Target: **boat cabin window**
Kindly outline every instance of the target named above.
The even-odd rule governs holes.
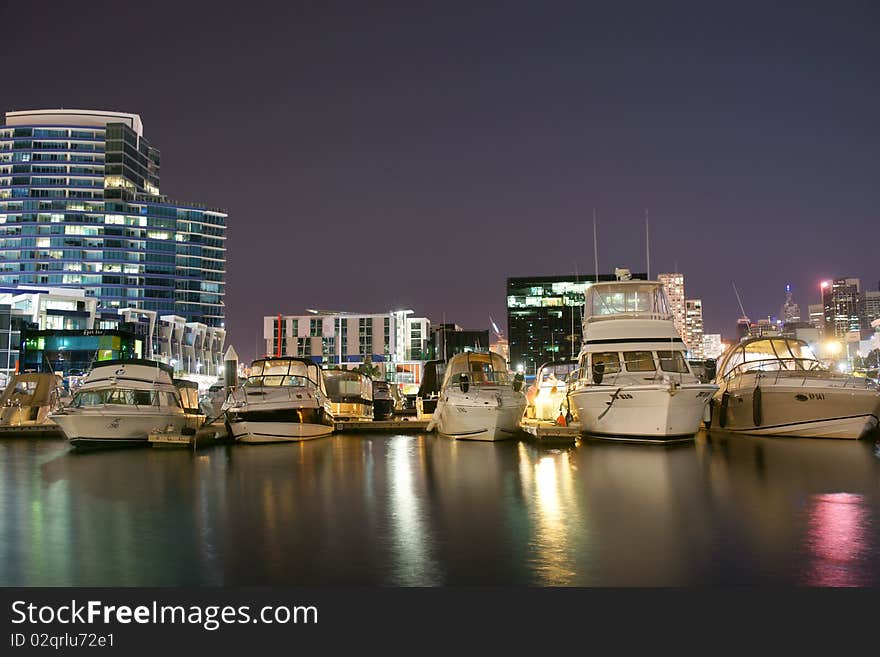
[[[620,372],[620,364],[618,352],[600,352],[592,354],[592,368],[594,373],[610,374]]]
[[[38,383],[37,381],[18,381],[15,385],[14,393],[22,394],[27,395],[33,395],[36,390]]]
[[[684,373],[689,373],[689,369],[682,351],[657,351],[661,370],[665,372]]]
[[[653,315],[665,317],[669,315],[668,306],[662,285],[655,283],[643,283],[602,285],[592,286],[587,289],[587,295],[585,303],[585,314],[590,317],[614,315]]]
[[[652,351],[634,351],[632,352],[624,352],[623,355],[626,370],[630,372],[652,372],[656,370],[656,366],[654,360]]]
[[[143,390],[113,389],[82,391],[75,394],[72,406],[77,407],[94,406],[103,404],[149,406],[158,405],[160,400],[159,394],[167,396],[163,399],[167,405],[180,406],[174,393]]]

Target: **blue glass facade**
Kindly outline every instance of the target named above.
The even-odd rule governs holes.
[[[180,204],[158,193],[160,153],[144,139],[138,115],[80,110],[7,112],[5,125],[0,126],[0,286],[15,286],[20,284],[83,288],[105,308],[138,308],[181,317],[210,326],[224,325],[226,212],[192,204]]]

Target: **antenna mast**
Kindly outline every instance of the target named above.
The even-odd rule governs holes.
[[[740,307],[742,313],[742,317],[746,318],[747,314],[745,313],[741,299],[735,284],[736,283],[732,281],[732,285]]]
[[[649,229],[649,214],[647,208],[645,211],[645,220],[646,242],[646,253],[647,275],[647,279],[651,281],[650,264],[650,252]]]
[[[596,211],[593,207],[593,230],[594,252],[594,257],[595,277],[594,282],[599,282],[598,250],[597,241],[597,222]]]

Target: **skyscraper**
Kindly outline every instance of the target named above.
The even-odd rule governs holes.
[[[844,339],[848,333],[854,331],[861,331],[868,328],[868,324],[864,309],[864,299],[860,289],[860,281],[856,278],[839,278],[822,285],[825,329],[825,335]]]
[[[702,302],[698,299],[686,300],[686,337],[684,340],[690,352],[691,357],[699,359],[704,358],[703,339],[703,325]]]
[[[784,324],[792,324],[800,322],[800,306],[793,301],[793,295],[790,283],[785,285],[785,301],[780,312],[780,317]]]
[[[663,283],[676,330],[684,341],[687,345],[686,309],[686,305],[684,285],[684,276],[680,273],[667,273],[657,275],[657,280]]]
[[[84,288],[87,296],[96,297],[100,308],[137,308],[217,327],[224,323],[226,212],[197,204],[176,202],[159,193],[160,152],[144,138],[142,119],[136,114],[96,110],[52,109],[6,112],[4,125],[0,125],[0,287],[24,284]]]

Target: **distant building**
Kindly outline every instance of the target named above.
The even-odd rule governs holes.
[[[724,348],[721,334],[703,334],[703,358],[717,359],[723,352]]]
[[[780,316],[784,324],[793,324],[801,321],[800,308],[793,300],[793,296],[792,289],[790,284],[786,284],[785,289],[785,301],[781,309]]]
[[[743,316],[738,319],[736,324],[737,336],[740,341],[751,336],[751,321],[747,316]]]
[[[457,354],[467,351],[489,351],[489,330],[466,330],[455,324],[446,323],[436,325],[431,327],[431,340],[428,347],[428,359],[438,359],[447,360]]]
[[[870,326],[865,313],[864,300],[860,288],[860,281],[856,278],[842,278],[822,283],[825,334],[842,340],[850,333],[854,331],[867,331]]]
[[[503,357],[506,361],[510,362],[510,349],[508,340],[502,336],[499,335],[496,342],[490,344],[489,350]]]
[[[864,291],[864,314],[866,319],[869,324],[880,318],[880,291]]]
[[[582,317],[586,286],[595,282],[595,275],[561,275],[551,276],[507,278],[507,330],[510,354],[509,363],[512,370],[520,369],[528,374],[534,374],[541,365],[550,360],[576,358],[580,348],[582,336]],[[613,274],[599,274],[599,281],[614,281],[618,278]],[[645,273],[631,275],[633,279],[646,279]]]
[[[669,307],[672,314],[675,327],[684,342],[687,344],[686,305],[684,276],[680,273],[666,273],[657,275],[657,280],[662,282],[669,302]]]
[[[413,310],[399,310],[382,313],[359,313],[311,310],[305,315],[277,315],[263,317],[263,336],[265,343],[265,354],[304,357],[324,365],[353,368],[365,362],[374,364],[382,370],[387,381],[417,385],[421,380],[422,364],[429,356],[430,322],[427,318],[412,317]]]
[[[809,314],[809,324],[824,334],[825,321],[824,318],[824,308],[823,304],[811,304],[808,306]]]
[[[685,343],[689,350],[692,358],[700,359],[704,358],[703,342],[703,325],[702,302],[698,299],[686,300],[686,322],[685,320],[686,332]]]

